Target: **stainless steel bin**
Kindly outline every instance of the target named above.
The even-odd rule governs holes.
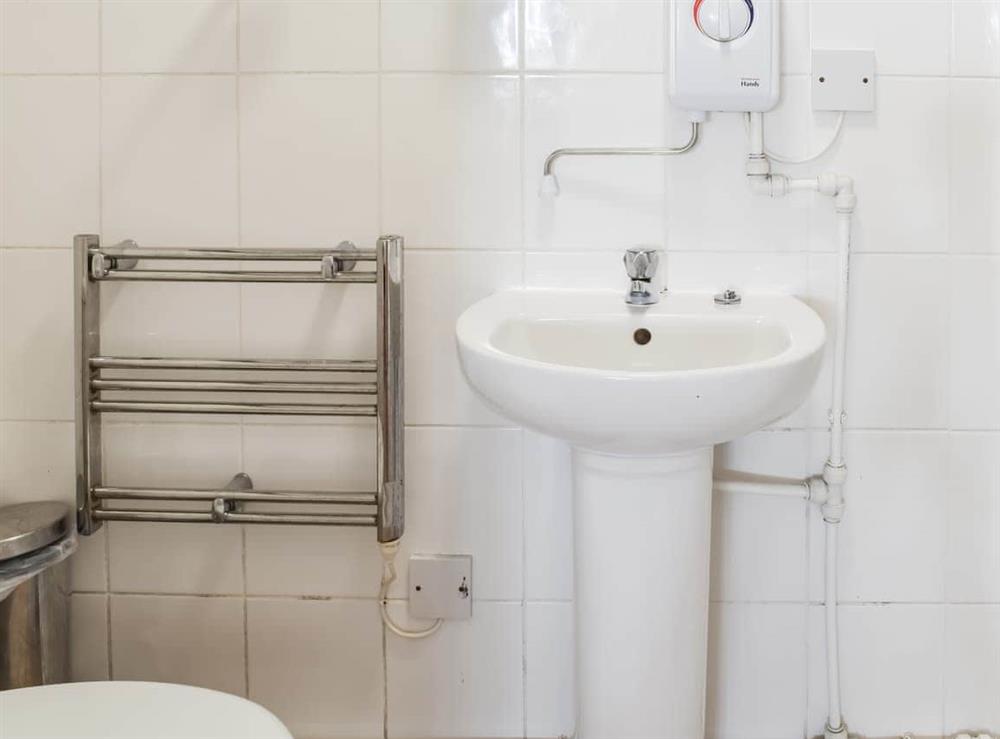
[[[56,502],[37,502],[0,507],[0,690],[69,681],[69,645],[68,596],[66,559],[76,546],[76,539],[73,511],[68,505]]]

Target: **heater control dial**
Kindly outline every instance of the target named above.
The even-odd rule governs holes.
[[[699,31],[705,36],[717,42],[726,43],[733,41],[747,34],[754,22],[754,13],[753,0],[695,0],[693,8],[694,21]]]

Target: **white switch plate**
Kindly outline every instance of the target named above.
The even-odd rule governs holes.
[[[812,50],[812,109],[819,111],[873,111],[875,107],[875,55],[873,50]]]
[[[472,602],[472,557],[468,555],[432,555],[420,554],[411,556],[409,560],[409,614],[415,618],[432,619],[462,620],[471,618]]]

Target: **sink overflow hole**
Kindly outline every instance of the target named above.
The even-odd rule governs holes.
[[[646,345],[651,339],[651,332],[643,327],[634,331],[633,337],[635,342],[640,345]]]

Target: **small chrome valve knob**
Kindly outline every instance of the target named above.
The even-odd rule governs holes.
[[[655,250],[639,248],[631,248],[626,250],[623,261],[629,278],[635,280],[651,280],[656,273],[659,265],[659,252]]]
[[[651,283],[659,266],[659,252],[653,249],[637,248],[631,248],[626,250],[623,260],[630,283],[625,299],[627,303],[634,305],[649,305],[658,302],[659,298],[656,292],[651,289]]]
[[[714,302],[718,305],[739,305],[742,301],[742,297],[735,288],[729,287],[714,295]]]

